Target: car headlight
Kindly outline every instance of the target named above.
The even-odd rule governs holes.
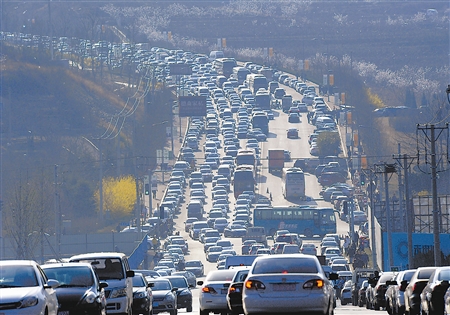
[[[122,287],[120,288],[116,288],[112,289],[111,293],[110,298],[116,298],[120,297],[127,296],[127,292],[126,287]]]
[[[95,293],[91,291],[87,293],[84,298],[82,302],[82,303],[91,304],[96,302],[97,301],[97,297]]]
[[[137,292],[134,294],[134,298],[141,299],[141,298],[145,298],[147,296],[146,292]]]
[[[24,308],[31,307],[37,305],[39,301],[37,297],[35,296],[29,296],[24,298],[20,301],[20,305],[19,308]]]
[[[173,294],[168,294],[165,296],[165,300],[170,301],[174,301],[174,297]]]

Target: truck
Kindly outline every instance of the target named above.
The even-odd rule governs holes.
[[[266,135],[268,135],[269,131],[269,119],[266,113],[267,112],[261,111],[257,112],[256,112],[252,115],[251,124],[252,122],[252,127],[253,129],[258,128]]]
[[[265,229],[264,227],[253,226],[255,227],[247,227],[247,231],[245,235],[246,236],[242,236],[242,243],[246,240],[254,240],[258,243],[261,243],[267,246],[267,239]]]
[[[290,107],[292,107],[293,102],[292,97],[292,95],[287,94],[283,96],[282,99],[281,106],[282,104],[282,111],[286,113],[287,112],[289,111]]]
[[[281,172],[284,167],[284,163],[285,159],[284,154],[284,150],[282,149],[269,149],[268,152],[268,157],[269,173],[271,173],[275,171]]]
[[[264,75],[258,74],[248,74],[247,77],[248,88],[249,88],[254,96],[255,96],[258,90],[260,89],[267,90],[268,88],[268,83],[267,79]]]
[[[270,110],[271,97],[269,91],[264,89],[260,89],[256,92],[255,99],[256,107],[257,107],[263,110]]]

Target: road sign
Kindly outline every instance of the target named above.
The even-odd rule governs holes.
[[[157,162],[157,164],[159,164],[163,163],[162,154],[162,150],[156,150]]]
[[[192,69],[189,64],[170,64],[169,67],[170,71],[170,75],[191,75],[192,73]]]
[[[163,163],[168,163],[169,161],[169,151],[165,149],[163,151]]]
[[[179,99],[179,117],[201,116],[206,116],[206,97],[204,96],[180,96]]]

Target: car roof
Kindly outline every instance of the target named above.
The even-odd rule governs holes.
[[[96,253],[89,253],[72,256],[69,260],[71,261],[73,260],[90,259],[94,259],[113,258],[122,258],[127,256],[123,253],[111,252],[98,252]]]

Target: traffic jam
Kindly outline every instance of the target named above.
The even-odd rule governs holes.
[[[157,78],[172,86],[178,81],[177,92],[183,91],[183,109],[204,114],[190,117],[178,159],[173,165],[168,183],[159,206],[145,224],[148,228],[148,246],[152,269],[131,269],[126,255],[117,252],[80,254],[59,262],[53,261],[40,265],[33,261],[0,261],[2,278],[0,314],[155,314],[165,312],[176,315],[181,308],[190,313],[197,309],[196,298],[200,315],[219,314],[297,313],[330,315],[344,305],[375,310],[385,309],[389,314],[450,314],[449,267],[421,267],[409,270],[383,272],[369,267],[367,213],[358,206],[345,159],[341,158],[340,141],[324,158],[320,142],[325,137],[339,137],[336,110],[329,107],[315,86],[289,74],[250,62],[239,63],[233,58],[225,58],[220,51],[212,51],[210,55],[156,48],[138,51],[154,69]],[[315,129],[307,138],[310,158],[292,159],[289,149],[269,149],[267,158],[262,155],[261,144],[267,142],[271,123],[282,112],[286,114],[288,127],[283,136],[292,141],[300,138],[298,124],[311,124]],[[274,204],[272,194],[258,193],[256,186],[265,162],[269,173],[279,174],[283,199],[300,201],[289,205]],[[300,204],[308,199],[305,176],[314,176],[322,188],[320,197],[327,205],[315,206]],[[191,74],[176,77],[169,72],[173,63],[189,64]],[[338,225],[342,222],[354,225],[356,230],[345,235],[339,234]],[[190,247],[200,243],[205,257],[192,257]],[[175,221],[183,217],[183,227],[177,231]],[[204,261],[214,266],[212,271]],[[287,161],[293,166],[284,167]],[[297,95],[289,94],[293,89]]]

